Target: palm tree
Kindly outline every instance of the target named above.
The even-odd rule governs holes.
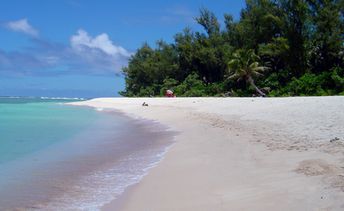
[[[229,61],[228,66],[228,79],[234,79],[238,80],[238,81],[243,79],[253,87],[254,87],[257,93],[262,96],[266,96],[266,94],[259,89],[255,84],[254,79],[255,78],[262,75],[261,71],[262,72],[269,68],[263,66],[259,66],[259,62],[258,61],[260,60],[259,56],[254,53],[254,50],[251,49],[247,50],[240,49],[233,53],[233,58]]]

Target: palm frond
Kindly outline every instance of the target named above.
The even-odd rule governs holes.
[[[261,76],[264,71],[268,69],[268,68],[264,66],[260,66],[258,61],[260,59],[258,55],[256,55],[253,49],[245,50],[240,49],[234,53],[233,52],[232,58],[228,63],[228,70],[227,68],[228,73],[229,73],[227,78],[231,79],[240,78],[246,78],[249,76]]]
[[[259,72],[263,72],[269,69],[268,67],[263,66],[260,66],[253,68],[254,71]]]

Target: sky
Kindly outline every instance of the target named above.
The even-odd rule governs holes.
[[[125,84],[121,69],[126,66],[131,55],[146,42],[154,47],[156,41],[162,39],[170,43],[176,33],[180,32],[186,27],[199,31],[203,30],[193,19],[198,16],[200,8],[206,8],[215,13],[222,24],[224,13],[233,15],[237,20],[244,5],[244,0],[183,0],[166,1],[148,0],[144,1],[136,0],[117,1],[112,0],[2,0],[0,8],[0,96],[34,96],[57,97],[105,97],[118,96],[118,91],[124,90]]]

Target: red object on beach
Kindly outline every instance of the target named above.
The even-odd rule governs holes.
[[[172,93],[174,92],[170,90],[166,90],[165,95],[167,97],[175,97],[174,93]]]

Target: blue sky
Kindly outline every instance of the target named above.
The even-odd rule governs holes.
[[[197,30],[202,30],[195,22],[193,18],[197,16],[200,8],[207,8],[214,12],[222,22],[224,13],[232,14],[235,18],[239,17],[240,11],[244,5],[244,0],[226,0],[152,1],[128,0],[124,1],[106,0],[30,0],[2,0],[0,10],[0,96],[38,96],[71,97],[89,97],[116,96],[118,91],[123,90],[124,86],[124,81],[121,75],[121,68],[126,65],[129,57],[145,42],[154,45],[155,41],[161,39],[172,42],[175,34],[187,27]]]

